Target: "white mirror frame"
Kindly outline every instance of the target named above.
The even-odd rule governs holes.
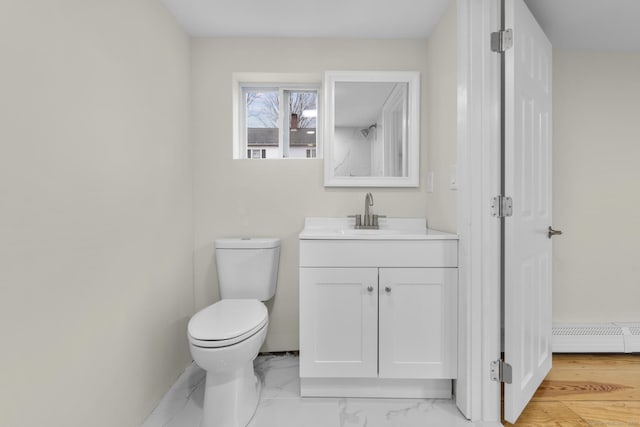
[[[420,147],[420,73],[416,71],[326,71],[324,78],[324,183],[325,187],[419,187]],[[407,176],[400,177],[368,176],[334,176],[333,166],[335,114],[335,86],[336,82],[396,82],[408,84],[407,147]]]

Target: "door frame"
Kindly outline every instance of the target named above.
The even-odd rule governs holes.
[[[490,50],[490,33],[500,29],[500,0],[457,0],[458,86],[457,168],[458,172],[457,217],[459,240],[459,335],[458,379],[456,383],[456,404],[470,420],[500,423],[500,383],[490,380],[490,362],[500,359],[501,347],[500,292],[500,220],[491,216],[490,202],[492,197],[500,194],[500,128],[501,124],[500,77],[500,56]]]

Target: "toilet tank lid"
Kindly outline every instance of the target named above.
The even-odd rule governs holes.
[[[277,238],[254,238],[245,237],[241,238],[232,238],[218,239],[215,241],[216,249],[264,249],[280,247],[281,240]]]

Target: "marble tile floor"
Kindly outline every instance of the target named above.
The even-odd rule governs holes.
[[[460,413],[452,400],[438,399],[375,399],[353,398],[300,398],[298,357],[293,355],[265,355],[258,357],[254,363],[258,375],[263,384],[262,393],[257,411],[248,427],[449,427],[488,426],[488,424],[474,423],[467,421]],[[141,427],[198,427],[202,411],[205,377],[205,372],[193,363],[181,376],[146,420]]]

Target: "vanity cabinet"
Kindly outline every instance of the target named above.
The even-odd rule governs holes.
[[[445,235],[403,239],[394,237],[360,239],[356,236],[345,238],[325,238],[302,232],[300,238],[300,364],[301,392],[303,396],[386,397],[420,397],[443,398],[451,397],[452,381],[457,375],[457,236]]]
[[[301,355],[300,368],[302,377],[416,378],[455,378],[456,358],[455,352],[456,330],[457,270],[449,268],[300,268],[300,345]]]

